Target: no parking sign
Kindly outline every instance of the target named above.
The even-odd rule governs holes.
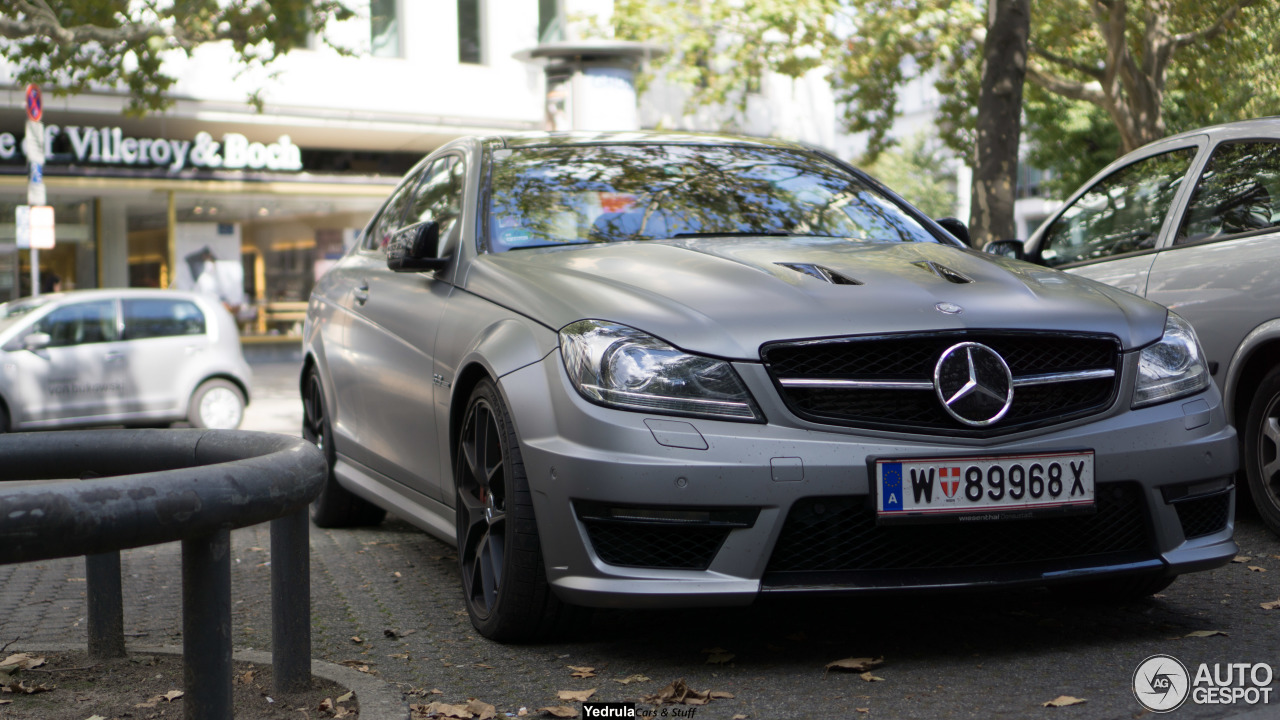
[[[38,85],[34,84],[28,84],[25,90],[25,106],[27,115],[30,120],[37,122],[41,120],[42,114],[42,96]]]

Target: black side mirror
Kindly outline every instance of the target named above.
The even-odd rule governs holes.
[[[387,267],[394,272],[414,272],[443,269],[447,264],[449,259],[434,256],[439,243],[439,224],[433,220],[400,230],[393,235],[386,248]]]
[[[983,251],[990,254],[1013,259],[1024,260],[1026,259],[1025,249],[1023,241],[1014,239],[991,241],[983,247]]]
[[[951,217],[945,217],[936,220],[937,224],[962,242],[967,246],[971,244],[971,238],[966,224],[957,218]]]

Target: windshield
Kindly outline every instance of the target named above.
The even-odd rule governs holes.
[[[487,242],[490,252],[549,245],[722,235],[826,236],[858,242],[939,242],[934,236],[896,204],[847,171],[817,155],[801,151],[763,147],[621,144],[617,145],[582,145],[493,150]]]
[[[0,332],[4,331],[19,321],[29,313],[46,305],[49,299],[42,297],[28,298],[0,304]]]

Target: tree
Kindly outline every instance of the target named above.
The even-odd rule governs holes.
[[[1058,175],[1087,176],[1101,168],[1101,161],[1171,131],[1273,112],[1280,100],[1280,84],[1256,81],[1280,72],[1280,3],[1254,0],[1036,0],[1030,20],[1026,102],[1029,138],[1050,141],[1049,151],[1033,150],[1035,157]],[[794,77],[815,68],[827,68],[848,131],[868,133],[867,162],[893,144],[890,130],[898,114],[898,92],[914,77],[932,78],[943,99],[938,122],[940,136],[967,164],[975,163],[977,108],[987,20],[984,0],[705,0],[677,4],[666,0],[619,0],[615,6],[615,29],[620,37],[658,41],[672,48],[666,67],[678,69],[673,77],[693,89],[693,102],[745,104],[745,90],[760,67]]]
[[[970,214],[971,242],[978,248],[991,241],[1012,238],[1016,233],[1014,210],[1023,100],[1023,85],[1026,72],[1030,9],[1030,0],[992,0],[991,21],[985,43],[976,121],[975,163]]]
[[[354,15],[340,0],[174,0],[170,2],[119,2],[112,0],[8,0],[0,9],[0,46],[5,60],[15,65],[18,84],[37,82],[57,93],[78,93],[93,87],[125,87],[130,95],[126,111],[138,115],[167,108],[173,101],[165,94],[176,80],[164,71],[164,59],[169,52],[191,53],[202,44],[229,41],[243,67],[266,66],[290,50],[305,44],[310,33],[318,33],[331,20],[347,20]],[[261,108],[261,98],[252,93],[249,101]]]

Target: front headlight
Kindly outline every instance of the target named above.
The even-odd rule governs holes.
[[[1171,310],[1167,317],[1164,335],[1159,342],[1142,350],[1139,359],[1138,377],[1134,393],[1132,406],[1136,408],[1168,401],[1199,392],[1208,387],[1210,379],[1196,335],[1190,324]]]
[[[728,362],[685,353],[657,338],[630,327],[598,320],[580,320],[560,330],[562,357],[571,382],[584,397],[597,404],[624,409],[667,414],[745,421],[763,421],[763,417],[737,374]]]

